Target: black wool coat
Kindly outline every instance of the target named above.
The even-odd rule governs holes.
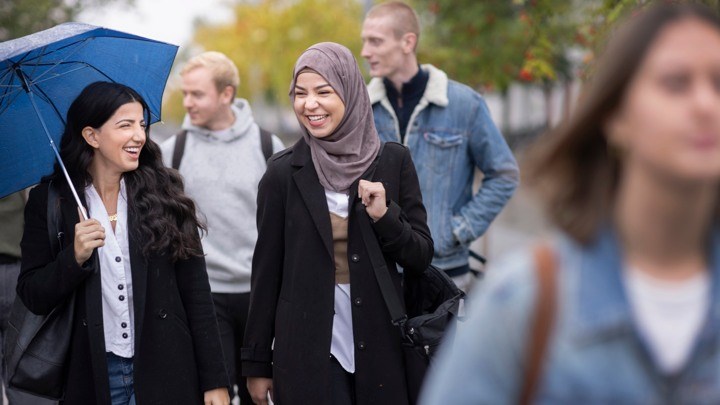
[[[330,350],[334,307],[335,268],[330,217],[324,190],[318,180],[308,145],[301,139],[295,146],[271,159],[259,187],[257,220],[259,235],[253,259],[250,310],[242,354],[244,375],[258,377],[272,377],[275,401],[279,404],[331,404]],[[391,324],[391,318],[381,295],[360,230],[358,220],[370,221],[357,195],[357,180],[350,189],[348,244],[354,342],[356,398],[358,404],[389,404],[400,405],[408,403],[400,335],[397,327]],[[387,143],[371,180],[384,183],[388,201],[388,213],[372,225],[380,243],[391,277],[400,296],[402,275],[396,271],[397,263],[404,267],[406,278],[421,273],[431,263],[433,248],[416,172],[408,150],[400,144]]]
[[[174,262],[165,254],[153,254],[146,257],[140,252],[144,244],[130,231],[129,244],[132,273],[134,316],[134,390],[137,404],[202,404],[204,391],[230,385],[222,354],[219,333],[203,256]],[[64,404],[110,404],[102,310],[100,270],[91,259],[81,267],[75,262],[73,245],[75,225],[79,218],[75,202],[67,186],[62,182],[60,198],[64,238],[62,251],[54,258],[51,253],[47,228],[48,183],[42,183],[31,191],[25,214],[25,230],[22,241],[22,267],[16,290],[28,309],[38,314],[46,314],[75,292],[76,296],[73,330],[66,380]],[[128,229],[132,230],[136,220],[128,209]]]

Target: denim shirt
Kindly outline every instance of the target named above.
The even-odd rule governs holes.
[[[708,313],[685,365],[674,375],[664,374],[635,322],[622,279],[623,259],[613,231],[606,229],[589,246],[581,246],[566,238],[561,238],[556,245],[558,285],[556,318],[550,340],[545,350],[544,366],[534,398],[535,403],[570,404],[699,404],[720,403],[720,241],[717,231],[712,239],[710,265],[711,295]],[[498,268],[493,268],[477,292],[466,322],[458,326],[455,342],[444,344],[437,363],[427,380],[421,404],[502,404],[517,403],[523,382],[523,373],[537,291],[536,274],[530,251],[515,256]]]
[[[466,265],[468,261],[468,248],[470,243],[484,234],[490,224],[512,195],[519,182],[519,174],[516,161],[505,140],[494,124],[483,98],[469,87],[448,79],[445,73],[430,65],[420,66],[429,72],[429,78],[425,92],[410,118],[404,144],[409,148],[417,170],[424,203],[428,211],[428,222],[435,244],[433,264],[444,269]],[[387,97],[382,79],[375,78],[367,85],[373,107],[375,124],[382,141],[400,141],[398,120]],[[472,192],[473,180],[476,168],[480,169],[484,176],[480,189],[474,196]]]

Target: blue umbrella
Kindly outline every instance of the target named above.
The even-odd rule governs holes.
[[[65,23],[52,28],[0,44],[0,198],[38,183],[43,176],[51,173],[56,158],[68,178],[57,149],[65,123],[65,117],[71,103],[88,84],[97,81],[107,81],[120,83],[137,90],[149,105],[151,124],[160,120],[161,101],[166,82],[177,51],[177,46],[129,34],[81,23]],[[76,201],[81,206],[77,193],[73,188]]]

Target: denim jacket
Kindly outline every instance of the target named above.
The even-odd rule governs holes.
[[[471,242],[483,235],[492,221],[501,210],[512,195],[519,181],[517,164],[505,140],[494,124],[483,98],[469,87],[448,79],[445,73],[431,65],[422,65],[422,69],[428,71],[429,77],[425,93],[416,107],[408,123],[405,144],[409,149],[416,165],[424,203],[428,211],[428,222],[435,244],[433,264],[444,269],[466,265],[468,261],[468,248]],[[376,77],[368,85],[377,130],[382,140],[400,142],[398,119],[388,99],[382,79]],[[472,189],[475,168],[480,169],[484,176],[480,190],[473,196]]]
[[[710,264],[711,296],[708,312],[686,363],[676,374],[664,374],[634,320],[622,277],[623,259],[613,231],[606,228],[590,246],[581,246],[563,237],[556,245],[558,285],[555,323],[545,350],[544,366],[535,395],[535,404],[720,404],[720,241],[717,231],[712,240]],[[537,290],[536,275],[530,252],[516,256],[499,268],[493,268],[477,293],[466,322],[458,326],[455,342],[444,344],[435,367],[427,379],[422,404],[502,404],[517,403],[523,380],[523,373]]]

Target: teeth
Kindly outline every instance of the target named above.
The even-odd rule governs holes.
[[[127,147],[129,148],[124,148],[127,152],[131,153],[135,153],[139,152],[140,148],[138,147]]]
[[[329,115],[317,115],[315,116],[307,116],[310,121],[318,121],[323,119],[327,117]]]

